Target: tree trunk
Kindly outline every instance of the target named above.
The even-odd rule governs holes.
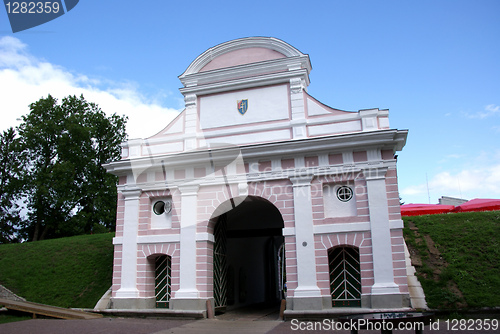
[[[32,241],[38,241],[39,239],[39,232],[41,223],[40,223],[37,218],[37,221],[35,225],[35,229],[33,235]]]

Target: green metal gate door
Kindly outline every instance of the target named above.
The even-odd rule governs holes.
[[[227,305],[227,280],[228,270],[226,257],[227,249],[227,217],[225,213],[219,217],[214,229],[214,237],[215,241],[213,259],[214,269],[213,277],[214,297],[215,307],[216,311],[224,311]]]
[[[158,308],[169,308],[169,302],[171,294],[171,257],[167,255],[164,255],[156,257],[155,262],[155,284],[156,306]]]
[[[361,281],[359,255],[359,249],[352,247],[336,247],[328,250],[330,279],[330,287],[333,307],[361,307]]]
[[[278,286],[280,297],[280,299],[286,299],[286,270],[285,249],[285,243],[283,243],[280,247],[278,251],[278,261],[279,279]]]

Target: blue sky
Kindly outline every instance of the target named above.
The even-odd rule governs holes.
[[[142,1],[82,0],[72,11],[46,24],[18,33],[12,34],[5,9],[0,9],[0,131],[20,123],[15,119],[28,112],[28,104],[50,94],[60,98],[72,94],[82,95],[109,113],[127,114],[130,118],[128,131],[131,137],[148,137],[162,128],[184,107],[178,77],[197,56],[210,47],[232,39],[251,36],[272,36],[283,40],[309,55],[313,66],[308,93],[333,108],[353,111],[370,108],[390,109],[391,128],[409,129],[407,145],[399,154],[398,163],[400,194],[405,203],[436,203],[440,195],[467,198],[500,198],[500,0],[449,0],[389,1],[385,0],[305,1],[172,1],[158,0]]]

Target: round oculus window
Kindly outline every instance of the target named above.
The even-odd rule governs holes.
[[[342,186],[338,188],[336,193],[339,200],[343,202],[346,202],[352,199],[353,195],[353,192],[351,188],[347,186]]]
[[[172,209],[172,205],[170,201],[157,201],[153,206],[153,211],[156,215],[160,215],[164,213],[170,213],[171,209]]]

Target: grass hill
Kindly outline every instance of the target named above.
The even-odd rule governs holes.
[[[87,235],[19,244],[8,244],[0,245],[0,283],[18,295],[25,298],[29,301],[63,307],[84,308],[93,308],[102,295],[110,288],[112,281],[113,247],[112,243],[113,232],[104,234]]]
[[[404,234],[418,278],[421,283],[425,293],[428,306],[433,309],[461,309],[495,307],[500,307],[500,240],[500,210],[489,212],[474,212],[404,217],[405,226]]]

